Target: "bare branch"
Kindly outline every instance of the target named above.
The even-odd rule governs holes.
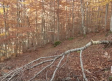
[[[67,56],[65,63],[62,63],[64,64],[59,67],[62,68],[67,62],[68,64],[70,52]]]
[[[34,78],[38,77],[36,76],[38,75],[44,70],[49,67],[54,63],[56,59],[57,59],[59,58],[55,58],[52,63],[43,68],[43,69],[34,75],[35,76],[28,81],[32,81]]]
[[[82,49],[80,52],[80,62],[82,71],[83,77],[85,81],[89,81],[88,80],[86,77],[84,70],[82,58]]]
[[[61,63],[65,56],[64,54],[63,56],[59,62],[54,72],[50,81],[53,81],[55,75],[57,70],[58,70],[59,67]]]

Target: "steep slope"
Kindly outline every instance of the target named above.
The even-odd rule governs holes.
[[[92,33],[84,37],[79,35],[80,36],[74,37],[74,39],[73,40],[69,39],[62,41],[62,43],[56,47],[53,46],[53,44],[47,44],[46,46],[39,48],[37,48],[37,51],[34,51],[22,54],[19,56],[15,58],[12,58],[3,62],[0,63],[0,71],[1,76],[8,72],[9,71],[22,66],[31,61],[40,57],[45,56],[43,57],[48,56],[58,55],[60,54],[67,50],[77,48],[83,46],[87,43],[92,40],[103,40],[107,37],[105,37],[106,33],[103,32],[95,34],[93,33]],[[87,77],[90,81],[95,81],[93,80],[101,81],[106,80],[111,78],[110,72],[110,68],[112,64],[112,48],[104,48],[104,46],[102,45],[95,45],[88,48],[83,52],[83,58],[84,66]],[[68,61],[62,68],[61,67],[57,73],[56,78],[58,80],[67,79],[65,78],[70,77],[70,79],[74,81],[74,80],[78,78],[78,79],[82,80],[82,74],[80,66],[79,56],[79,52],[74,52],[69,55]],[[25,80],[28,76],[32,76],[36,69],[36,68],[30,73],[25,73],[24,78]],[[50,70],[46,70],[50,73],[48,76],[48,78],[52,76],[49,75],[53,75],[48,71]],[[39,78],[45,78],[44,75]],[[54,70],[51,67],[50,71]]]

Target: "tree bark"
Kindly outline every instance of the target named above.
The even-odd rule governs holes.
[[[83,2],[84,1],[80,0],[81,4],[81,9],[82,21],[81,25],[82,27],[83,33],[85,36],[86,32],[86,29],[84,25],[84,11],[83,6]]]
[[[106,9],[105,20],[105,29],[106,31],[107,22],[108,10],[108,8],[109,4],[106,4]]]
[[[44,46],[46,43],[46,36],[45,23],[45,19],[44,16],[45,18],[44,14],[45,12],[44,5],[44,0],[42,0],[42,30],[43,42]]]
[[[112,2],[111,4],[111,13],[110,24],[110,30],[112,33]]]
[[[72,32],[74,38],[74,27],[75,29],[74,24],[74,0],[73,0],[72,9],[72,27],[73,29]]]
[[[60,33],[60,29],[58,28],[60,28],[59,15],[59,1],[61,0],[57,0],[58,5],[57,3],[58,7],[57,11],[58,9],[57,14],[57,32],[58,30],[57,35],[57,41],[61,40],[60,39],[59,35]]]

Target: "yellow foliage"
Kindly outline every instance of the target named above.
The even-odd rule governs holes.
[[[103,6],[111,2],[112,0],[100,0],[97,2],[93,0],[87,1],[91,4],[88,5],[84,5],[86,6],[93,7]]]
[[[2,15],[3,11],[3,8],[0,8],[0,12]]]
[[[0,36],[5,36],[5,33],[1,33],[3,34],[0,34]],[[8,32],[6,32],[6,35],[8,35]]]
[[[5,34],[6,33],[2,33],[1,35],[0,33],[0,36],[4,36]]]
[[[0,8],[0,12],[2,15],[4,11],[2,7]],[[9,10],[9,8],[5,8],[5,10]]]
[[[27,5],[30,3],[27,1],[24,2],[20,2],[20,3]]]

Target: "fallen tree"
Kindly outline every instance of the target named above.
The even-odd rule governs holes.
[[[28,80],[26,81],[34,81],[35,78],[41,73],[45,70],[52,66],[56,61],[58,61],[57,66],[56,64],[55,70],[54,70],[52,75],[50,79],[49,80],[49,81],[53,81],[55,77],[56,73],[60,66],[61,68],[66,62],[65,63],[61,65],[62,62],[65,57],[68,58],[65,56],[70,55],[71,52],[75,52],[80,51],[80,64],[82,72],[83,78],[85,81],[89,81],[88,80],[86,77],[86,75],[84,71],[85,71],[83,66],[82,55],[83,50],[84,50],[90,46],[92,45],[103,44],[107,46],[112,45],[112,41],[102,40],[104,41],[94,41],[92,40],[84,46],[82,47],[69,50],[68,50],[63,53],[59,55],[45,57],[41,57],[35,60],[34,60],[27,64],[19,68],[13,69],[15,70],[10,71],[4,75],[0,77],[0,81],[21,81],[19,80],[23,81],[25,80],[22,80],[22,72],[23,74],[26,70],[28,71],[32,69],[37,67],[38,66],[45,64],[46,64],[43,68],[36,73],[35,73],[33,77],[32,77]],[[47,78],[47,73],[46,76]]]

